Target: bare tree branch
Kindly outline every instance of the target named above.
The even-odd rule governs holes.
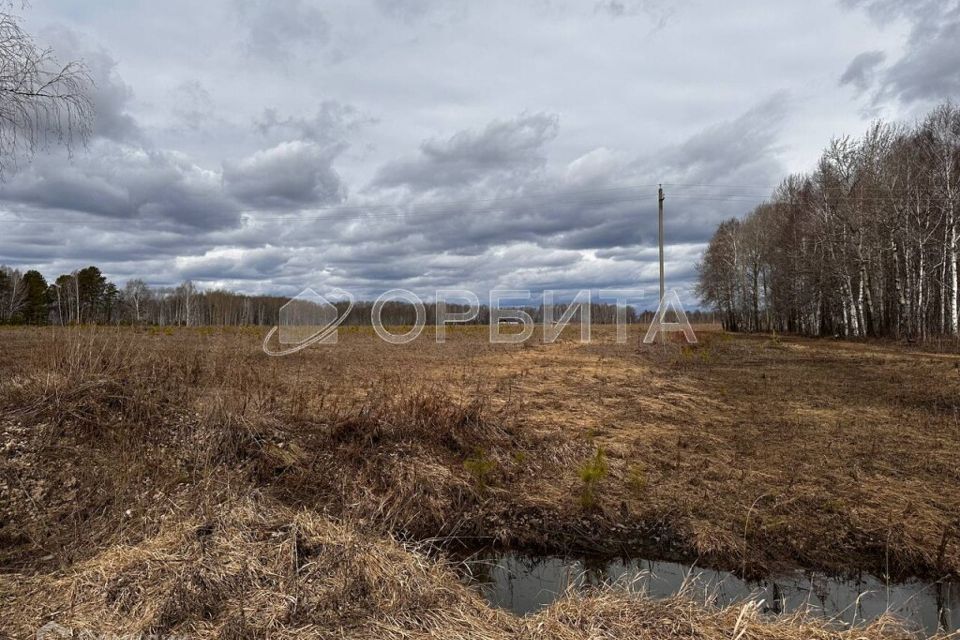
[[[70,150],[79,144],[85,144],[91,133],[94,111],[90,90],[93,84],[86,67],[80,60],[60,64],[50,49],[41,49],[23,29],[17,17],[11,13],[0,11],[0,181],[17,168],[19,161],[53,144],[63,146]]]

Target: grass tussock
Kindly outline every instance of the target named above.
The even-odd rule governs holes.
[[[387,538],[375,538],[311,512],[293,510],[260,496],[236,497],[220,505],[220,510],[208,520],[190,518],[168,525],[161,533],[133,546],[117,545],[79,564],[64,576],[8,576],[0,579],[0,601],[6,609],[15,602],[21,607],[6,629],[24,638],[51,618],[66,627],[103,634],[149,634],[207,638],[400,637],[413,631],[424,637],[484,637],[468,630],[506,630],[505,615],[488,608],[479,597],[464,588],[449,568]],[[460,626],[459,634],[450,631],[450,625]]]

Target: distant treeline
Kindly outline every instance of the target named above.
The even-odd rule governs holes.
[[[744,218],[725,221],[717,229],[699,266],[699,295],[705,304],[718,311],[727,330],[785,331],[816,335],[922,337],[958,334],[958,218],[960,214],[960,108],[945,103],[913,127],[876,122],[862,138],[836,138],[826,148],[814,173],[787,177],[771,198]]]
[[[24,272],[0,265],[0,323],[44,325],[99,324],[139,324],[165,326],[200,326],[255,325],[272,326],[278,324],[281,307],[291,299],[281,296],[248,295],[220,290],[202,291],[189,280],[175,287],[151,287],[141,280],[129,280],[122,289],[108,281],[99,268],[93,266],[60,276],[50,284],[36,269]],[[381,319],[387,325],[410,325],[416,321],[416,310],[410,303],[391,301],[382,306]],[[371,325],[373,301],[362,301],[356,303],[344,321],[346,325]],[[591,304],[591,320],[598,324],[613,324],[616,320],[616,306],[611,304]],[[626,307],[627,323],[650,322],[653,311],[640,311]],[[694,311],[687,314],[692,323],[713,322],[713,314]],[[489,308],[482,305],[478,316],[470,324],[486,324],[489,320]],[[425,302],[426,323],[436,323],[436,306]],[[524,308],[537,323],[542,322],[543,309],[538,307]],[[449,314],[466,311],[466,306],[446,303]],[[567,305],[556,304],[552,316],[558,320]],[[338,307],[342,314],[347,308],[342,302]]]
[[[151,287],[141,280],[129,280],[122,289],[107,280],[98,267],[92,266],[60,276],[51,284],[36,270],[22,272],[0,265],[0,322],[12,324],[140,324],[165,325],[275,325],[280,308],[289,298],[278,296],[251,296],[225,291],[201,291],[189,280],[175,287]]]

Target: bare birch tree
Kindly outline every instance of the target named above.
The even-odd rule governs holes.
[[[93,106],[89,92],[92,82],[85,66],[81,61],[59,62],[51,49],[40,48],[24,30],[9,4],[0,11],[0,180],[18,167],[18,161],[51,144],[63,145],[69,150],[86,141],[90,135],[93,119]]]
[[[921,339],[941,335],[960,336],[960,288],[958,282],[960,207],[960,109],[947,102],[912,129],[876,122],[861,139],[841,138],[830,142],[813,174],[787,178],[769,201],[740,220],[721,223],[707,249],[700,270],[700,293],[702,300],[722,313],[729,329],[795,331],[816,335],[887,336]]]

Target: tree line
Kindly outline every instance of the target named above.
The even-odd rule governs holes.
[[[698,294],[705,305],[717,311],[726,329],[736,331],[776,331],[848,337],[882,336],[915,339],[960,334],[958,319],[958,217],[960,213],[960,110],[955,104],[942,104],[913,126],[875,122],[861,138],[843,137],[830,141],[813,172],[786,177],[770,198],[741,219],[731,219],[719,224],[698,267]]]
[[[128,280],[122,289],[111,283],[95,265],[58,277],[50,284],[36,269],[24,272],[0,265],[0,323],[12,324],[57,325],[86,324],[144,324],[164,326],[231,325],[275,325],[280,307],[289,300],[280,296],[251,296],[221,290],[203,291],[189,280],[175,287],[150,287],[141,279]]]
[[[278,324],[281,307],[291,300],[287,296],[249,295],[223,290],[202,290],[189,280],[174,287],[152,287],[140,279],[128,280],[122,288],[109,281],[97,266],[90,266],[58,277],[50,283],[36,270],[21,271],[0,264],[0,324],[63,325],[90,324],[133,324],[167,326],[231,326],[253,325],[272,326]],[[413,325],[416,320],[416,309],[405,301],[387,301],[381,311],[382,322],[389,325]],[[373,301],[358,301],[343,320],[345,325],[371,325]],[[616,305],[593,303],[590,308],[591,320],[598,325],[616,323],[617,311]],[[653,311],[639,311],[629,306],[624,310],[629,324],[650,322]],[[483,304],[472,324],[488,324],[490,315],[489,307]],[[523,309],[538,323],[543,322],[544,308],[530,306]],[[694,311],[689,314],[691,322],[713,322],[712,314]],[[436,324],[436,305],[424,304],[426,324]],[[447,310],[450,314],[467,312],[467,306],[447,303]],[[567,304],[555,304],[553,318],[558,319],[565,312]],[[347,303],[336,303],[339,315],[347,311]]]

